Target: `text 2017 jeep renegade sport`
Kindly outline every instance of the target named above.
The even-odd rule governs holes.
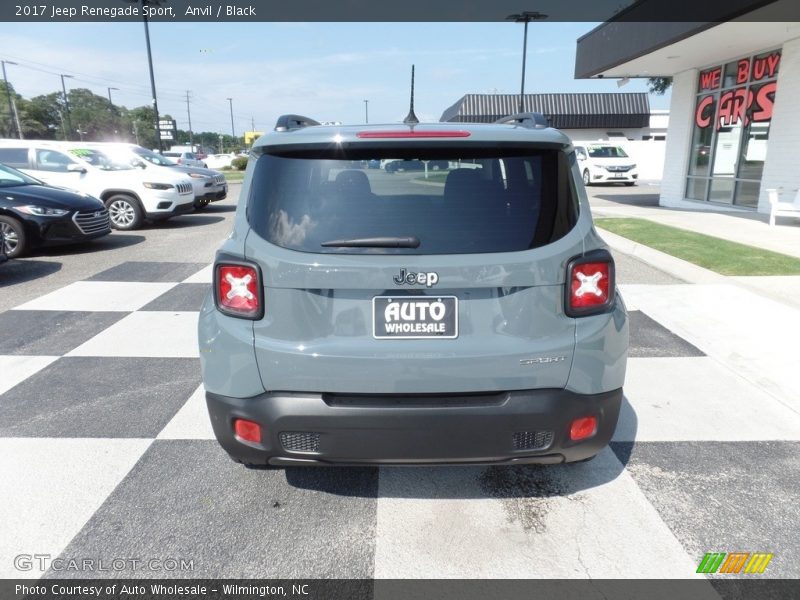
[[[288,114],[252,148],[232,234],[215,257],[213,289],[203,305],[199,323],[199,345],[208,407],[217,440],[234,459],[249,465],[405,464],[514,464],[571,462],[592,458],[610,441],[618,419],[627,358],[628,324],[625,306],[616,290],[613,260],[594,228],[571,141],[535,114],[523,114],[492,124],[429,124],[322,126],[306,118]],[[422,163],[396,172],[366,168],[371,162],[388,160]]]

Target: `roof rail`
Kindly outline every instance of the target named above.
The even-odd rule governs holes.
[[[513,123],[518,124],[530,128],[546,128],[550,126],[548,119],[541,113],[536,112],[528,112],[524,113],[518,113],[507,116],[497,120],[494,122],[498,124]]]
[[[293,114],[289,114],[285,115],[281,115],[278,119],[274,131],[289,131],[311,126],[315,126],[320,125],[320,123],[307,117]]]

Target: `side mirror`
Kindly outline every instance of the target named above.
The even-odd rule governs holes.
[[[143,160],[139,159],[133,159],[130,164],[134,167],[142,169],[146,169],[148,167],[147,166]]]
[[[67,171],[69,172],[86,173],[87,169],[83,166],[78,164],[74,164],[74,163],[67,166]]]

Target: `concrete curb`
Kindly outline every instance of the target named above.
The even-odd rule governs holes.
[[[775,292],[768,284],[762,284],[759,277],[745,277],[725,276],[620,236],[597,226],[602,238],[612,249],[635,257],[652,266],[680,279],[692,284],[718,284],[733,285],[795,309],[800,309],[800,301],[795,300],[791,294]],[[797,276],[786,276],[793,282],[797,280]]]
[[[638,258],[650,265],[689,283],[700,284],[709,284],[732,283],[731,279],[725,276],[641,244],[608,231],[597,225],[601,233],[601,236],[609,245],[613,249]]]

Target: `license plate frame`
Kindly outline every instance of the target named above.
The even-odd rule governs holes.
[[[374,339],[387,340],[418,339],[457,339],[459,334],[458,303],[458,297],[451,295],[381,295],[372,297],[372,334]],[[440,301],[445,307],[445,312],[441,319],[436,320],[431,317],[421,320],[416,318],[411,321],[404,321],[399,324],[407,323],[414,325],[434,325],[443,323],[445,327],[445,333],[435,333],[404,332],[380,335],[379,331],[386,331],[386,323],[385,312],[387,305],[394,302],[398,303],[402,312],[402,303],[415,302],[424,302],[429,307],[423,313],[430,313],[429,306]],[[414,307],[415,317],[418,309]],[[450,331],[446,331],[450,323]]]

